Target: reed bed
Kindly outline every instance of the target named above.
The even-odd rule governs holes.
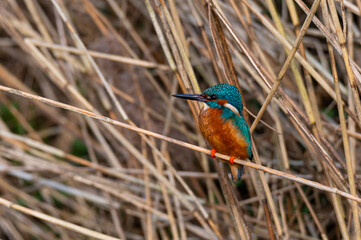
[[[361,179],[360,174],[361,107],[360,28],[361,1],[310,1],[188,0],[95,0],[1,0],[0,5],[0,239],[7,239],[310,239],[361,239],[360,228]],[[243,113],[251,128],[254,160],[236,159],[235,163],[246,166],[241,184],[233,185],[226,164],[230,157],[217,153],[217,159],[211,159],[209,147],[199,132],[197,118],[201,105],[172,98],[174,93],[199,93],[208,87],[220,83],[232,84],[240,89],[246,108]]]

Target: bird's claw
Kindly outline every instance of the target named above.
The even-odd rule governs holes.
[[[235,156],[231,156],[229,160],[230,163],[233,164],[236,157]]]
[[[211,152],[210,156],[213,158],[217,157],[215,156],[216,150],[217,149],[212,149]]]

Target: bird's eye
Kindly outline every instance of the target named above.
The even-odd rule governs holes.
[[[207,94],[203,95],[204,98],[209,101],[212,101],[217,99],[217,96],[215,94],[209,95],[205,95]]]
[[[213,94],[209,96],[211,100],[216,100],[217,98],[217,96]]]

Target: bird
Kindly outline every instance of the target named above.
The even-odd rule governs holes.
[[[171,96],[183,99],[203,102],[204,106],[201,110],[198,117],[200,130],[203,136],[210,145],[212,149],[211,152],[211,157],[215,158],[215,153],[218,152],[230,156],[229,163],[233,182],[236,183],[240,182],[243,172],[243,165],[234,164],[234,159],[236,158],[252,160],[253,156],[251,142],[251,135],[249,126],[243,115],[243,103],[241,94],[235,86],[227,84],[218,84],[206,89],[202,94],[175,94]]]

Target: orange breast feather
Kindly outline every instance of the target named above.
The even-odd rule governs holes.
[[[248,158],[248,150],[247,152],[248,143],[237,128],[233,125],[232,120],[226,120],[221,117],[222,113],[222,110],[217,108],[209,108],[205,109],[202,109],[199,115],[199,121],[200,129],[204,138],[208,141],[212,148],[216,149],[217,152],[231,156],[234,156],[239,158],[244,159]]]

